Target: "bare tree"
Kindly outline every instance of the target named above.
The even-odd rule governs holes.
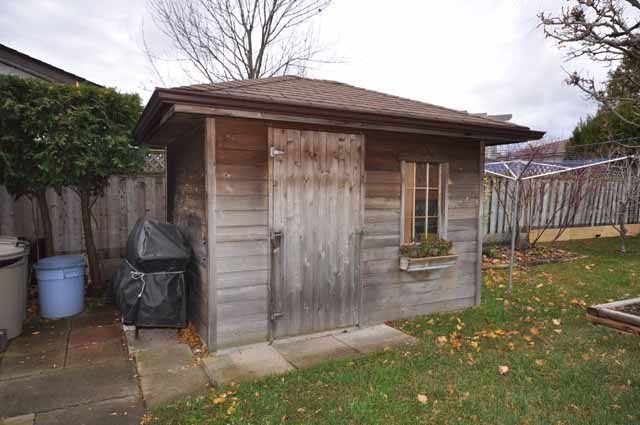
[[[311,62],[321,61],[319,57],[325,49],[319,45],[313,34],[312,20],[330,4],[331,0],[148,0],[154,21],[159,28],[171,41],[173,60],[184,61],[202,78],[209,82],[260,78],[288,74],[304,74]],[[159,74],[156,63],[159,59],[150,49],[145,41],[145,49],[155,72]]]
[[[567,59],[585,58],[608,65],[614,70],[609,74],[610,80],[607,85],[601,84],[589,76],[578,72],[571,72],[566,82],[577,87],[625,123],[636,127],[640,127],[640,45],[640,0],[569,0],[570,5],[563,8],[558,16],[549,16],[543,13],[539,15],[546,36],[556,41],[559,47],[567,50]]]
[[[620,249],[621,253],[626,253],[626,238],[628,233],[627,224],[632,212],[636,211],[640,204],[640,156],[629,147],[618,145],[612,146],[609,153],[611,157],[626,157],[625,160],[613,162],[608,165],[608,174],[618,182],[618,193],[616,199],[616,214],[614,228],[619,234],[621,244]]]

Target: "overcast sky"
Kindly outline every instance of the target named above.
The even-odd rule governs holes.
[[[588,63],[564,63],[562,54],[541,33],[536,16],[541,11],[552,11],[566,2],[557,0],[393,0],[335,0],[334,5],[324,12],[318,21],[320,38],[334,46],[334,56],[342,58],[342,63],[318,66],[310,71],[309,76],[337,80],[363,87],[463,110],[495,114],[512,113],[514,122],[549,132],[546,138],[555,139],[569,136],[577,121],[596,109],[577,90],[564,84],[565,73],[562,68],[584,70],[601,77],[606,71]],[[142,50],[142,27],[148,43],[157,46],[163,43],[146,10],[146,0],[0,0],[0,42],[18,50],[100,84],[116,87],[122,91],[137,92],[146,100],[157,83]]]

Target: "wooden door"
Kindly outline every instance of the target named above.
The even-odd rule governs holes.
[[[358,323],[361,298],[359,257],[363,207],[363,173],[364,143],[362,135],[269,128],[270,166],[270,222],[272,234],[271,284],[271,336],[275,338],[302,334],[350,326]]]

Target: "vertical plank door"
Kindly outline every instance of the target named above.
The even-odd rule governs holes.
[[[270,164],[270,215],[272,235],[271,298],[272,336],[276,338],[303,334],[356,325],[360,306],[359,258],[358,231],[362,226],[362,186],[364,141],[362,135],[269,128]]]

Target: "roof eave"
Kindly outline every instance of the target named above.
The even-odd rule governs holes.
[[[428,120],[411,117],[339,110],[314,106],[291,105],[279,102],[271,102],[226,96],[220,96],[210,93],[200,93],[187,90],[157,88],[146,106],[135,130],[136,139],[140,142],[146,138],[148,133],[158,119],[158,112],[172,104],[179,104],[222,107],[241,110],[284,113],[299,116],[319,117],[336,120],[399,126],[420,129],[427,129],[434,128],[460,132],[469,136],[487,140],[488,145],[515,143],[532,140],[539,140],[546,133],[519,126],[509,127],[485,126],[481,125],[441,120]]]

